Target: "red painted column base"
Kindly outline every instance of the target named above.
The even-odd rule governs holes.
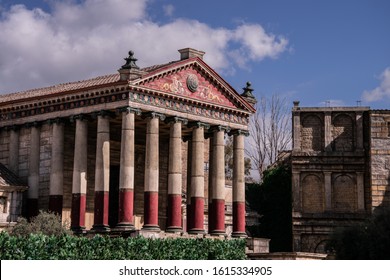
[[[158,224],[158,192],[144,192],[144,224],[142,229],[147,230],[156,231],[160,231],[160,228]]]
[[[118,224],[115,229],[122,230],[133,230],[135,229],[134,224],[134,217],[133,219],[134,213],[134,193],[133,189],[120,189],[119,192],[119,215]]]
[[[26,215],[28,220],[32,220],[31,219],[39,214],[38,203],[38,199],[32,198],[28,198],[27,203],[27,211]]]
[[[245,224],[245,202],[233,202],[233,229],[232,236],[235,237],[246,237]]]
[[[49,211],[58,215],[62,216],[63,197],[62,195],[61,195],[50,195],[49,198]]]
[[[94,221],[93,230],[99,232],[106,232],[110,230],[108,221],[109,215],[109,192],[105,191],[95,191],[94,207]]]
[[[169,194],[168,197],[168,221],[166,231],[175,232],[182,231],[182,220],[181,207],[181,203],[182,199],[180,194]]]
[[[204,198],[202,197],[191,197],[191,228],[189,228],[188,233],[193,234],[205,233],[204,226]]]
[[[211,210],[212,224],[212,228],[209,230],[210,234],[215,235],[221,235],[226,233],[225,228],[225,200],[221,199],[213,199],[212,202]]]
[[[73,193],[72,195],[72,199],[71,220],[71,230],[75,232],[77,234],[86,232],[85,231],[85,222],[86,200],[86,194],[77,193]]]

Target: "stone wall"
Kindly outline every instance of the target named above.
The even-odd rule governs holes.
[[[372,111],[370,119],[371,133],[370,153],[371,161],[371,185],[372,209],[381,206],[390,207],[390,110],[380,110],[378,111]]]

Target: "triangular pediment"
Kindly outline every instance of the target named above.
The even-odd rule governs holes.
[[[253,107],[246,102],[235,90],[214,71],[205,63],[201,60],[196,58],[169,64],[169,65],[153,71],[143,77],[139,80],[135,81],[134,85],[140,86],[148,89],[180,96],[180,98],[213,104],[216,106],[253,112]]]

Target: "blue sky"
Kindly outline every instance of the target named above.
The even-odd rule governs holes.
[[[16,1],[0,0],[0,94],[84,79],[103,74],[114,73],[120,66],[129,49],[133,49],[141,67],[179,59],[178,48],[192,47],[206,51],[205,61],[215,68],[239,93],[246,82],[251,81],[257,97],[279,94],[290,100],[300,100],[302,106],[324,106],[329,99],[331,106],[355,106],[360,99],[362,105],[380,109],[390,109],[390,0],[334,0],[320,1],[298,0],[248,0],[232,1],[142,0],[28,1]]]

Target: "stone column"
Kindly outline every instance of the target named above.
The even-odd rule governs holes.
[[[209,139],[209,154],[208,175],[208,179],[209,177],[208,184],[208,232],[211,232],[212,228],[215,228],[214,223],[215,225],[214,219],[214,215],[211,213],[214,213],[213,208],[213,203],[212,203],[214,195],[213,194],[213,189],[214,184],[212,179],[214,174],[213,170],[214,150],[213,140],[214,141],[213,133],[209,133],[206,135]]]
[[[122,124],[121,147],[120,170],[119,193],[119,222],[117,226],[118,230],[134,230],[134,169],[135,141],[135,114],[142,114],[139,110],[126,107],[120,110],[122,113]]]
[[[192,147],[191,170],[191,191],[190,195],[191,205],[191,223],[190,221],[191,226],[187,231],[192,234],[204,233],[204,128],[208,129],[209,125],[199,122],[190,125],[194,126],[192,140]]]
[[[186,231],[188,232],[189,229],[192,228],[192,222],[191,195],[191,176],[192,156],[192,141],[191,139],[187,139],[188,143],[187,144],[187,179],[186,200]]]
[[[364,147],[363,144],[363,113],[361,112],[356,112],[356,150],[358,151],[362,151]]]
[[[364,191],[364,173],[362,172],[357,172],[357,202],[358,210],[363,211],[365,210]]]
[[[85,220],[86,202],[87,180],[87,150],[88,128],[87,121],[83,115],[73,116],[72,120],[76,121],[75,143],[74,154],[73,172],[72,193],[71,227],[72,230],[77,233],[81,233],[85,231]]]
[[[12,126],[10,132],[9,155],[9,169],[16,175],[18,175],[19,167],[19,128],[15,126]]]
[[[332,209],[332,191],[331,172],[324,172],[325,190],[325,211],[331,211]]]
[[[178,232],[182,231],[182,214],[181,210],[182,192],[182,123],[186,125],[188,120],[176,117],[167,119],[167,122],[171,124],[170,129],[169,154],[168,177],[168,220],[167,227],[166,231],[174,232]]]
[[[60,119],[52,120],[52,147],[51,162],[50,179],[49,202],[49,210],[55,213],[60,215],[62,214],[63,196],[63,171],[64,167],[63,163],[64,159],[64,124]]]
[[[110,172],[110,126],[108,112],[102,111],[97,115],[97,132],[96,153],[95,176],[95,187],[94,210],[94,220],[93,231],[106,232],[110,230],[108,222],[109,216],[109,188],[110,178],[109,180]]]
[[[301,149],[301,129],[300,112],[298,111],[293,111],[293,150],[296,151],[300,151]]]
[[[31,126],[30,143],[29,161],[28,176],[28,187],[29,185],[28,194],[28,204],[27,202],[28,207],[27,214],[28,218],[35,217],[38,213],[38,209],[39,187],[39,176],[40,154],[40,128],[36,122]]]
[[[325,112],[324,121],[324,137],[325,151],[332,151],[332,145],[331,147],[332,139],[332,129],[331,112],[326,111],[328,112]]]
[[[233,132],[233,185],[233,228],[232,237],[246,237],[245,222],[245,177],[244,136],[248,136],[250,134],[246,131],[237,130]]]
[[[301,204],[300,177],[300,172],[298,171],[293,170],[292,173],[292,191],[293,203],[292,201],[293,207],[293,212],[301,212]]]
[[[159,119],[164,120],[165,116],[154,112],[147,115],[146,142],[145,165],[145,174],[144,197],[144,223],[143,230],[161,231],[158,223],[158,200],[159,192],[158,194],[159,186]]]
[[[225,234],[225,148],[224,137],[225,131],[229,131],[228,127],[221,126],[217,126],[212,128],[213,133],[212,142],[210,142],[210,147],[212,144],[212,162],[211,185],[212,189],[211,196],[211,216],[209,210],[209,217],[212,216],[212,222],[209,226],[209,233],[213,235],[221,235]],[[245,194],[243,200],[245,203]]]

